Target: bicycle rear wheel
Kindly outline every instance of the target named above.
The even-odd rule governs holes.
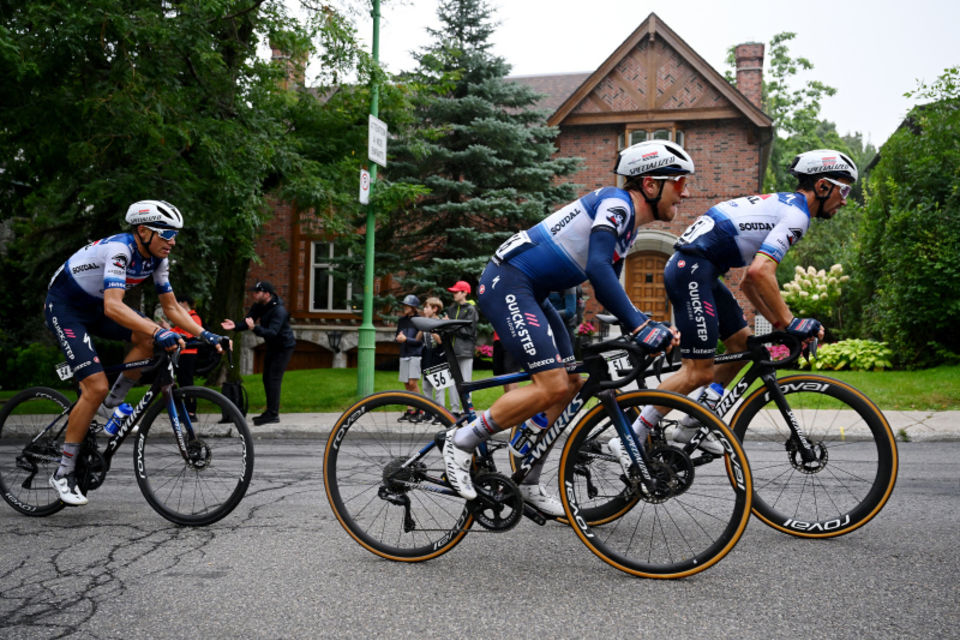
[[[67,412],[71,403],[63,394],[53,389],[44,387],[33,387],[19,393],[5,403],[0,410],[0,493],[9,505],[24,515],[41,517],[50,515],[64,508],[56,490],[47,482],[59,465],[62,449],[62,434],[66,426]]]
[[[752,486],[749,463],[733,434],[717,417],[686,397],[665,391],[643,390],[617,396],[618,406],[628,415],[634,415],[643,406],[652,404],[670,409],[661,422],[662,429],[671,429],[683,416],[690,416],[709,428],[723,445],[726,454],[716,457],[698,452],[689,455],[677,447],[669,446],[662,437],[646,443],[653,461],[649,468],[651,475],[665,481],[663,492],[651,495],[626,476],[617,459],[606,451],[604,444],[617,435],[604,406],[596,405],[575,425],[562,453],[559,470],[565,512],[582,542],[607,564],[635,576],[655,578],[682,578],[707,569],[725,556],[741,537],[749,520]]]
[[[375,394],[363,399],[345,411],[332,430],[325,449],[323,476],[328,500],[336,518],[353,539],[370,552],[390,560],[412,562],[428,560],[449,551],[463,539],[473,522],[464,500],[443,483],[444,467],[441,446],[435,446],[436,437],[453,426],[453,417],[441,407],[421,396],[406,392],[394,391]],[[422,412],[427,419],[417,421],[401,420],[409,406]]]
[[[793,443],[790,428],[765,388],[761,387],[745,399],[732,421],[733,429],[751,460],[754,477],[753,511],[763,522],[780,531],[800,537],[817,538],[835,537],[855,530],[876,516],[888,500],[895,485],[898,468],[898,454],[894,435],[882,412],[858,390],[847,384],[824,376],[801,374],[777,380],[798,423],[817,454],[817,460],[804,463]]]
[[[187,458],[181,452],[164,399],[152,404],[141,422],[135,443],[134,464],[137,481],[146,500],[163,517],[179,525],[202,526],[216,522],[230,513],[244,496],[252,476],[254,461],[253,441],[244,417],[232,402],[215,390],[195,386],[174,389],[173,393],[179,419],[182,425],[188,420],[184,400],[195,402],[196,419],[190,419],[195,437],[186,441]]]

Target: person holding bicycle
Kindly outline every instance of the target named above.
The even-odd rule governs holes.
[[[664,141],[645,141],[620,151],[613,172],[627,179],[622,188],[604,186],[555,211],[536,226],[516,234],[501,245],[487,265],[479,281],[478,303],[498,334],[504,347],[532,374],[532,383],[506,393],[474,420],[447,434],[443,450],[446,474],[451,486],[468,501],[477,495],[469,472],[474,448],[495,433],[518,424],[542,411],[551,425],[582,385],[581,376],[568,374],[565,366],[574,360],[573,349],[564,321],[547,299],[551,291],[574,287],[589,279],[599,301],[629,329],[636,341],[652,352],[664,350],[679,342],[675,330],[644,315],[634,307],[618,280],[624,258],[635,239],[637,227],[654,221],[673,221],[682,200],[689,196],[686,180],[695,171],[692,159],[679,145]],[[550,516],[563,515],[562,504],[539,484],[539,467],[531,471],[520,488],[526,501]]]
[[[731,268],[748,266],[741,288],[750,302],[774,327],[806,340],[823,337],[823,326],[816,319],[795,317],[781,295],[776,277],[776,269],[789,248],[805,235],[812,217],[831,219],[844,204],[859,173],[849,156],[835,150],[819,149],[799,154],[792,161],[790,171],[798,180],[796,191],[742,197],[715,205],[686,229],[675,245],[675,252],[665,266],[665,285],[674,310],[675,322],[681,333],[680,345],[682,366],[676,374],[664,380],[659,389],[689,394],[703,404],[708,394],[707,385],[716,382],[723,386],[730,382],[744,363],[735,362],[715,367],[713,362],[718,338],[724,343],[727,352],[745,351],[751,333],[740,306],[720,278]],[[662,416],[659,407],[646,406],[634,426],[635,431],[657,427]],[[676,429],[672,437],[674,442],[686,444],[699,432],[699,425],[689,424]],[[723,453],[720,443],[710,434],[699,442],[699,448],[716,455]],[[624,465],[629,467],[629,458],[618,442],[610,444]]]
[[[80,387],[80,397],[69,415],[60,465],[48,481],[63,502],[72,506],[87,505],[87,499],[78,487],[75,471],[77,453],[94,416],[103,403],[108,416],[139,378],[137,371],[120,375],[111,390],[90,336],[131,342],[132,346],[124,362],[150,358],[156,345],[169,351],[185,345],[179,336],[126,305],[123,300],[126,290],[152,278],[164,315],[175,325],[221,350],[221,336],[205,330],[178,303],[168,276],[169,268],[168,257],[183,226],[182,213],[174,206],[161,200],[142,200],[129,205],[125,219],[132,229],[93,242],[74,253],[55,273],[51,279],[44,307],[46,324],[57,340]]]

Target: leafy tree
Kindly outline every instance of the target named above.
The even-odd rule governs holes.
[[[953,293],[960,289],[960,178],[960,147],[956,144],[960,123],[960,67],[948,68],[931,86],[921,84],[917,90],[906,95],[929,102],[913,109],[907,120],[881,148],[879,160],[868,179],[866,200],[855,252],[858,277],[853,302],[860,314],[862,333],[888,341],[899,365],[926,366],[960,358],[960,334],[955,330],[954,319],[960,311],[960,299]]]
[[[133,201],[145,198],[166,198],[183,210],[187,224],[174,255],[173,278],[176,290],[206,299],[204,314],[209,319],[238,314],[244,297],[243,284],[261,224],[272,210],[268,194],[291,197],[299,209],[329,212],[339,185],[334,186],[336,172],[320,168],[341,162],[342,147],[316,153],[290,126],[317,101],[311,93],[282,87],[290,68],[262,59],[256,47],[267,39],[289,52],[292,61],[303,60],[313,48],[323,53],[326,71],[333,77],[363,63],[347,21],[330,9],[314,12],[307,22],[291,18],[282,0],[199,0],[191,2],[144,0],[64,0],[53,4],[17,0],[0,5],[0,219],[4,231],[0,277],[24,285],[0,297],[7,341],[19,344],[44,331],[40,315],[21,311],[39,309],[47,280],[57,266],[82,244],[122,230],[124,209]]]
[[[555,178],[573,173],[580,160],[554,157],[557,128],[545,126],[546,114],[533,108],[540,97],[522,84],[505,81],[510,66],[502,59],[491,54],[489,38],[495,28],[486,0],[442,0],[439,6],[440,29],[429,31],[436,41],[417,54],[418,68],[401,79],[413,88],[414,126],[391,143],[393,156],[384,174],[389,180],[424,185],[430,190],[413,205],[392,210],[389,223],[378,231],[378,268],[382,273],[405,271],[404,288],[420,292],[435,291],[459,279],[475,280],[495,248],[511,234],[542,219],[553,205],[574,197],[574,186],[555,183]]]

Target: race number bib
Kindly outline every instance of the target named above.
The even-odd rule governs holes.
[[[65,381],[73,377],[73,372],[68,362],[63,362],[56,365],[56,372],[59,378],[63,381]]]
[[[690,244],[700,236],[714,229],[715,224],[714,219],[709,216],[704,215],[696,219],[684,232],[680,237],[679,243],[684,244]]]
[[[526,231],[520,231],[512,236],[502,244],[494,253],[495,257],[502,262],[506,262],[512,257],[531,247],[532,243]]]
[[[449,365],[445,364],[441,364],[429,368],[424,371],[424,377],[429,380],[432,386],[436,389],[444,389],[454,385],[454,380],[450,371]]]
[[[612,379],[615,380],[621,379],[630,373],[632,366],[628,353],[625,351],[618,351],[614,352],[609,352],[603,355],[608,365],[608,370]]]

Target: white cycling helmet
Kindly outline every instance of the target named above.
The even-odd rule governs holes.
[[[669,177],[680,175],[693,174],[695,169],[692,158],[678,145],[672,142],[656,140],[649,140],[629,146],[620,152],[613,172],[628,178],[638,176]]]
[[[183,216],[176,207],[162,200],[143,200],[131,204],[126,213],[126,222],[133,226],[144,225],[168,229],[183,229]]]
[[[844,178],[856,182],[858,178],[858,171],[856,165],[847,155],[835,150],[827,149],[818,149],[799,154],[795,157],[789,168],[790,173],[799,178],[804,175],[811,176],[820,176],[837,179]]]

